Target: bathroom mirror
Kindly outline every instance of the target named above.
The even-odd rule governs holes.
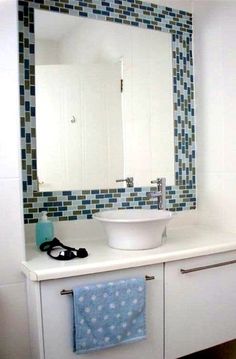
[[[40,191],[54,191],[121,187],[127,184],[116,183],[116,180],[133,176],[135,186],[149,186],[151,180],[157,177],[166,177],[169,185],[175,185],[174,156],[173,82],[172,65],[172,41],[170,33],[145,29],[103,21],[35,9],[34,15],[35,35],[35,55],[37,172]]]
[[[47,211],[49,216],[56,221],[91,219],[94,213],[100,210],[118,208],[156,208],[156,202],[146,195],[153,189],[149,180],[162,176],[167,176],[166,199],[166,209],[178,211],[196,208],[194,85],[192,49],[192,15],[188,12],[138,0],[90,1],[85,2],[44,0],[27,0],[18,3],[20,98],[21,151],[24,223],[37,223],[41,211]],[[121,183],[116,184],[115,179],[133,175],[135,180],[132,189]],[[39,72],[45,88],[50,84],[52,93],[43,98],[48,91],[40,90],[36,76]],[[49,180],[46,176],[52,168],[57,182],[48,187]],[[38,162],[46,164],[45,178]],[[63,101],[54,98],[56,93],[63,97]],[[55,118],[53,112],[53,103],[57,105]],[[124,59],[125,50],[129,55],[128,60]],[[38,108],[40,97],[44,105]],[[122,78],[124,92],[120,91]],[[57,157],[61,161],[56,164]],[[51,95],[52,101],[48,103]]]

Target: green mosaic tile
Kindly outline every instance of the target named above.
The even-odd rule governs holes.
[[[72,205],[72,201],[64,201],[63,204],[63,206],[71,206]]]
[[[122,196],[121,195],[120,193],[115,193],[114,196],[114,198],[118,198]],[[112,192],[108,191],[110,192],[108,193],[114,193]]]
[[[25,203],[24,206],[24,208],[31,208],[32,207],[32,203]]]
[[[107,203],[106,205],[105,203],[105,208],[113,208],[113,205],[111,203]]]
[[[50,196],[46,199],[50,202],[57,201],[57,197],[53,196],[54,197],[51,197]]]
[[[77,199],[80,200],[85,200],[86,198],[86,196],[84,195],[82,196],[77,196]],[[89,194],[89,193],[88,192],[88,194]]]
[[[43,193],[42,195],[42,192],[38,192],[34,193],[34,196],[37,197],[42,197]]]
[[[90,194],[91,191],[89,190],[82,190],[82,195],[86,195]]]
[[[103,194],[108,194],[109,190],[108,192],[108,189],[102,189],[101,192]]]
[[[39,222],[38,221],[38,219],[36,218],[32,219],[30,219],[25,223],[31,223],[31,224]]]
[[[50,207],[46,210],[49,212],[57,212],[58,210],[58,208],[56,207]]]
[[[67,216],[61,216],[63,217],[59,217],[59,221],[65,221],[69,220]]]
[[[28,213],[37,213],[38,211],[38,209],[36,208],[29,208],[28,211]]]
[[[118,190],[116,189],[109,189],[109,193],[112,194],[113,193],[117,193]]]

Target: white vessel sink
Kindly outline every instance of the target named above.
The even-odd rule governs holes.
[[[150,249],[162,245],[163,233],[168,222],[172,217],[172,213],[168,211],[151,209],[128,209],[126,210],[112,210],[99,212],[93,215],[93,218],[102,222],[105,228],[108,239],[109,246],[118,249],[133,250]]]

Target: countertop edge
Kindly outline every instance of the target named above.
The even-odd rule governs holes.
[[[145,257],[145,252],[143,258],[140,258],[108,260],[107,262],[90,264],[82,268],[78,268],[78,264],[71,268],[68,268],[46,269],[31,270],[30,264],[25,261],[22,262],[22,272],[32,281],[40,282],[39,281],[58,279],[76,276],[80,276],[111,271],[157,264],[197,257],[208,255],[236,250],[236,240],[235,242],[216,244],[212,244],[207,246],[181,250],[172,252],[149,255]]]
[[[26,261],[22,261],[21,264],[21,270],[24,275],[32,281],[41,281],[41,279],[39,279],[36,271],[32,271],[27,265],[27,262]]]

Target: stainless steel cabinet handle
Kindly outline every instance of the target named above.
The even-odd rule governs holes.
[[[232,261],[228,261],[214,264],[210,265],[197,267],[188,269],[180,269],[181,274],[185,274],[198,271],[214,268],[228,265],[235,264],[236,262],[236,260],[230,260]]]

